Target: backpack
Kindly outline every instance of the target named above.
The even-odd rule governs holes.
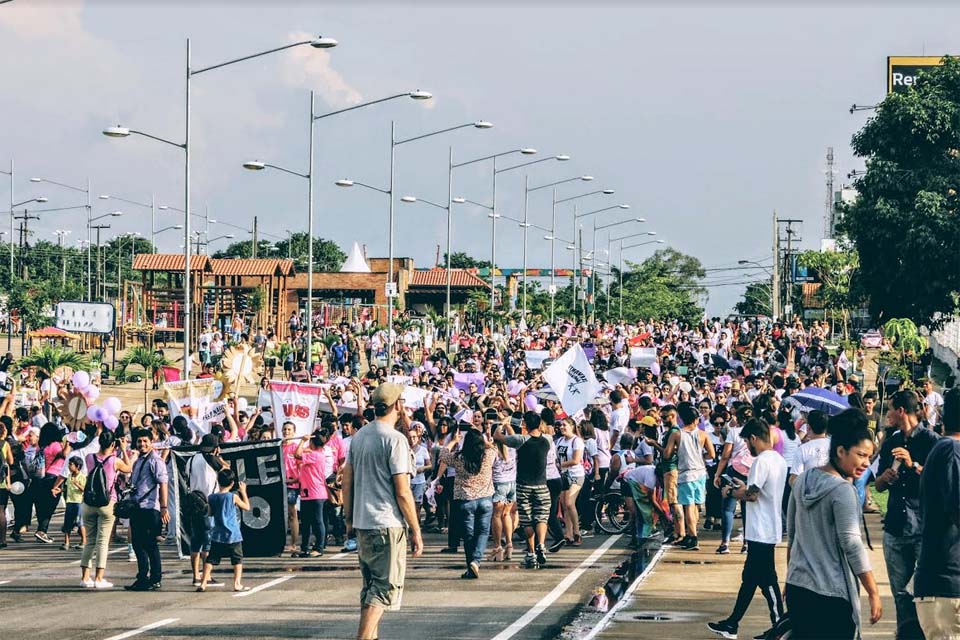
[[[34,456],[29,460],[25,459],[24,464],[25,470],[28,476],[32,479],[42,479],[45,474],[45,458],[42,450],[37,450]]]
[[[86,485],[83,494],[83,503],[92,507],[102,507],[107,506],[110,502],[110,489],[108,485],[104,466],[105,460],[100,460],[93,456],[95,462],[93,467],[88,476]]]
[[[210,511],[209,502],[207,497],[202,491],[194,490],[185,495],[181,509],[185,518],[190,519],[210,516]]]

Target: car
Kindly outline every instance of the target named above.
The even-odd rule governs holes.
[[[865,332],[861,337],[861,346],[865,348],[880,348],[883,341],[883,336],[878,329],[872,329]]]

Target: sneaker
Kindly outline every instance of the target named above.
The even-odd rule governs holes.
[[[721,544],[717,549],[715,553],[717,554],[721,554],[721,555],[730,553],[729,548],[727,544]]]
[[[693,536],[688,536],[680,547],[681,550],[690,551],[699,551],[700,548],[698,542],[698,538]]]
[[[541,567],[545,566],[547,563],[546,552],[546,548],[541,544],[536,545],[536,554],[535,558],[538,565]]]
[[[566,540],[562,538],[555,542],[548,547],[549,553],[556,553],[566,545]]]
[[[766,640],[768,636],[773,629],[771,628],[758,634],[753,637],[753,640]]]
[[[535,569],[539,568],[539,564],[537,560],[537,556],[532,553],[528,552],[525,555],[524,561],[522,566],[526,569]]]
[[[226,586],[224,582],[217,580],[213,578],[210,578],[205,586],[210,587],[221,587]],[[197,581],[196,586],[199,586],[201,581]]]
[[[79,544],[75,544],[70,547],[74,550],[82,550],[83,546],[84,545]]]
[[[353,538],[354,539],[347,539],[341,552],[356,552],[358,547],[357,539]]]
[[[748,550],[748,544],[746,543],[744,543],[740,550],[741,555],[742,554],[746,554]]]
[[[113,583],[106,580],[98,580],[94,582],[94,587],[97,589],[111,589],[114,587]]]
[[[306,557],[313,558],[318,558],[322,556],[323,552],[315,549],[310,551],[306,554]]]
[[[55,541],[49,537],[45,532],[36,532],[34,536],[36,540],[46,544],[51,544]]]
[[[725,620],[717,622],[708,622],[706,627],[719,636],[728,640],[737,640],[737,635],[738,627],[731,624]]]
[[[69,548],[67,544],[62,544],[59,546],[59,550],[65,551],[69,550]]]
[[[124,590],[129,591],[133,591],[137,592],[146,591],[150,590],[150,584],[136,581],[129,585],[123,586]]]
[[[95,583],[92,579],[89,579],[85,580],[81,580],[80,585],[83,588],[93,588],[95,587]]]
[[[455,554],[459,553],[459,549],[455,548],[445,547],[440,550],[440,553],[447,554]]]
[[[132,551],[128,551],[128,562],[137,562],[136,554]]]

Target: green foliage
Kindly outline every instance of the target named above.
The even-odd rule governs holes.
[[[116,292],[117,271],[119,260],[120,276],[120,287],[126,281],[141,282],[141,273],[132,269],[132,256],[140,254],[154,253],[154,248],[148,239],[137,237],[119,237],[108,241],[100,250],[104,264],[102,277],[104,282],[111,283],[107,289],[107,294],[113,296]],[[97,251],[94,247],[92,256],[95,264],[97,256]],[[94,266],[94,276],[97,270]]]
[[[748,284],[743,295],[743,299],[734,305],[734,310],[739,314],[751,316],[756,315],[772,316],[771,301],[771,289],[770,284],[757,282]]]
[[[345,261],[347,256],[335,242],[318,237],[313,239],[314,263],[315,270],[321,272],[332,272],[339,271]],[[293,259],[298,269],[306,270],[307,266],[309,245],[307,233],[293,233],[288,239],[281,240],[276,242],[276,251],[269,255],[277,257],[287,257]]]
[[[293,352],[293,346],[286,342],[279,342],[276,347],[268,352],[266,356],[275,358],[282,364],[289,354]]]
[[[51,325],[53,321],[54,305],[63,300],[75,300],[85,297],[85,287],[78,282],[69,280],[62,286],[59,276],[55,279],[42,279],[38,277],[31,277],[27,280],[16,279],[5,288],[8,294],[7,305],[8,309],[16,309],[20,316],[26,321],[26,331]]]
[[[623,318],[628,321],[647,319],[663,320],[675,318],[694,324],[700,321],[704,311],[699,299],[706,295],[706,289],[699,285],[699,280],[705,277],[706,273],[698,259],[671,248],[664,248],[657,251],[641,263],[627,262],[629,269],[623,272]],[[619,311],[619,292],[618,271],[614,269],[611,290],[611,318],[617,318]],[[605,314],[605,298],[601,295],[598,299],[598,316],[602,318]]]
[[[478,268],[490,268],[490,261],[476,259],[463,252],[454,252],[450,254],[451,268],[457,269]],[[444,253],[440,265],[446,267],[447,254]]]
[[[125,379],[127,375],[126,369],[131,365],[138,365],[143,369],[146,375],[144,377],[144,407],[146,407],[147,397],[147,388],[149,383],[152,379],[153,374],[161,371],[163,367],[173,363],[165,357],[155,352],[147,346],[135,346],[130,348],[121,360],[119,361],[120,371],[118,378],[121,376]]]
[[[894,317],[908,318],[919,324],[937,327],[958,309],[956,295],[960,288],[960,217],[958,213],[960,178],[960,59],[946,58],[943,65],[921,73],[921,80],[911,91],[888,95],[868,122],[853,138],[854,153],[866,159],[867,173],[854,183],[859,195],[857,201],[846,208],[842,228],[859,252],[861,283],[874,316],[883,319]]]
[[[34,367],[50,376],[57,369],[64,366],[68,366],[75,370],[89,370],[91,363],[88,357],[75,351],[71,348],[54,346],[44,344],[35,348],[27,355],[18,360],[16,364],[18,371],[30,367]]]
[[[859,256],[855,250],[841,250],[839,251],[804,251],[797,256],[797,265],[817,271],[821,285],[819,293],[826,309],[841,316],[844,336],[848,336],[850,310],[863,300],[853,285],[859,272]]]
[[[251,240],[245,240],[232,243],[225,248],[221,250],[214,252],[211,257],[216,258],[251,258],[252,254],[253,244]],[[257,258],[270,257],[272,249],[272,243],[267,240],[258,240],[257,245]],[[276,258],[276,252],[272,255]]]
[[[900,354],[901,360],[913,359],[925,352],[929,345],[928,339],[920,334],[916,324],[908,318],[893,318],[883,325],[883,334]]]

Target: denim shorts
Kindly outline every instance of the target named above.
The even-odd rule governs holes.
[[[492,499],[494,503],[502,502],[507,503],[512,503],[516,501],[516,481],[509,481],[505,482],[494,482],[494,493]]]
[[[411,488],[413,495],[414,502],[419,503],[423,502],[426,490],[426,484],[424,481],[423,483],[411,484]]]
[[[299,499],[299,489],[295,488],[287,487],[287,504],[290,506],[297,506]]]

